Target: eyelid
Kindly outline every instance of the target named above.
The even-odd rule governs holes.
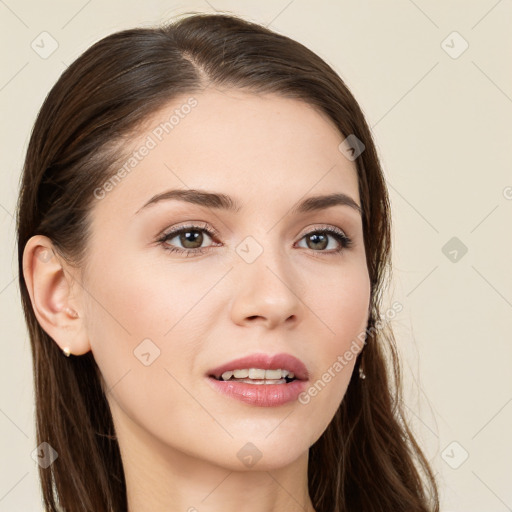
[[[308,226],[304,231],[300,238],[301,238],[312,232],[327,230],[326,231],[332,230],[349,238],[346,232],[342,229],[336,226],[329,224],[313,224],[312,226]]]
[[[181,231],[189,229],[192,230],[204,230],[210,236],[221,237],[218,231],[206,222],[202,221],[194,222],[195,221],[190,221],[182,225],[174,226],[171,228],[166,228],[158,237],[159,240],[164,238],[172,234],[176,235],[180,233]]]

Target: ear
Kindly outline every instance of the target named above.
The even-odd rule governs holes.
[[[41,235],[35,235],[29,239],[24,249],[23,258],[23,274],[36,318],[43,329],[62,349],[69,348],[70,353],[74,355],[81,355],[87,353],[91,348],[86,331],[80,299],[82,288],[79,283],[73,276],[70,269],[53,248],[53,244],[48,237]],[[78,298],[73,295],[73,290],[78,290]]]

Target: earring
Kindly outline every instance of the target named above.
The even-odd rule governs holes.
[[[68,307],[65,307],[64,310],[65,311],[71,316],[74,318],[78,318],[78,313],[74,310]]]
[[[69,357],[71,353],[70,350],[70,348],[66,346],[65,348],[64,346],[63,352],[66,357]]]
[[[358,366],[358,371],[360,380],[361,379],[365,379],[366,377],[366,375],[363,370],[362,365],[362,361],[364,353],[364,347],[365,349],[364,345],[363,348],[361,350],[357,366]]]

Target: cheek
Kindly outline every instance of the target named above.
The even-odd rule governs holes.
[[[129,380],[134,382],[140,378],[140,386],[149,388],[150,382],[154,389],[166,390],[173,381],[166,369],[181,380],[192,373],[195,356],[200,349],[201,334],[212,318],[211,312],[204,309],[209,300],[201,301],[219,278],[215,275],[198,279],[197,272],[181,270],[176,265],[173,269],[160,265],[150,265],[126,258],[113,268],[108,269],[98,266],[86,285],[89,292],[85,317],[87,321],[86,327],[94,356],[108,385],[112,385],[130,372]]]
[[[89,283],[90,297],[87,304],[86,316],[89,320],[87,326],[93,354],[100,370],[113,415],[117,415],[118,423],[121,416],[130,418],[138,424],[168,425],[172,418],[170,410],[191,410],[191,397],[183,385],[193,368],[194,355],[198,349],[193,330],[197,328],[197,322],[206,322],[200,308],[194,306],[211,285],[201,280],[197,281],[181,279],[178,272],[173,274],[173,279],[165,278],[156,268],[138,266],[131,269],[128,264],[122,264],[123,271],[97,274],[94,281]],[[199,421],[201,411],[194,411]]]
[[[331,273],[329,278],[322,281],[322,287],[311,287],[308,292],[308,304],[314,305],[311,309],[322,325],[324,334],[323,338],[326,344],[326,354],[345,349],[347,345],[362,332],[366,330],[371,290],[369,277],[366,267],[362,265],[354,265],[349,268],[343,269],[338,273]]]
[[[339,406],[344,396],[352,375],[357,356],[362,347],[368,320],[368,312],[371,292],[369,276],[366,267],[357,265],[337,276],[323,281],[324,287],[308,294],[307,304],[314,304],[313,312],[316,317],[315,321],[323,334],[318,336],[317,344],[309,359],[315,361],[314,378],[309,387],[299,400],[305,405],[318,420],[312,441],[316,440],[327,427]]]
[[[113,343],[122,339],[129,340],[129,346],[133,349],[137,342],[147,338],[163,340],[170,337],[173,331],[195,306],[211,285],[208,279],[198,279],[196,273],[182,271],[178,268],[169,268],[159,265],[148,265],[141,262],[126,260],[114,268],[98,271],[89,285],[91,300],[89,317],[94,319],[92,329],[97,328],[96,335],[102,338],[106,336],[105,332],[110,331],[108,335]]]

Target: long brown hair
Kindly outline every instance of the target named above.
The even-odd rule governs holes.
[[[24,247],[30,237],[38,233],[49,237],[60,255],[74,265],[85,265],[90,224],[88,216],[94,203],[94,190],[112,176],[122,158],[122,144],[148,117],[177,96],[201,91],[207,86],[242,89],[257,93],[273,93],[308,103],[329,117],[344,137],[355,135],[366,147],[356,162],[363,215],[363,230],[371,288],[370,314],[364,349],[358,357],[346,394],[326,431],[309,450],[309,493],[317,512],[423,512],[439,510],[437,485],[428,463],[408,427],[402,410],[400,368],[392,332],[389,326],[379,327],[382,289],[390,274],[391,221],[388,192],[372,137],[360,107],[338,74],[320,57],[296,41],[235,16],[189,13],[169,24],[152,28],[137,28],[114,33],[94,44],[67,68],[47,96],[34,125],[25,160],[17,209],[19,281],[24,312],[29,331],[34,365],[37,442],[48,442],[60,456],[46,469],[38,468],[46,511],[89,512],[126,511],[126,486],[120,452],[110,411],[92,353],[67,358],[37,322],[24,279],[22,260]],[[366,379],[359,379],[359,368],[365,369]]]

